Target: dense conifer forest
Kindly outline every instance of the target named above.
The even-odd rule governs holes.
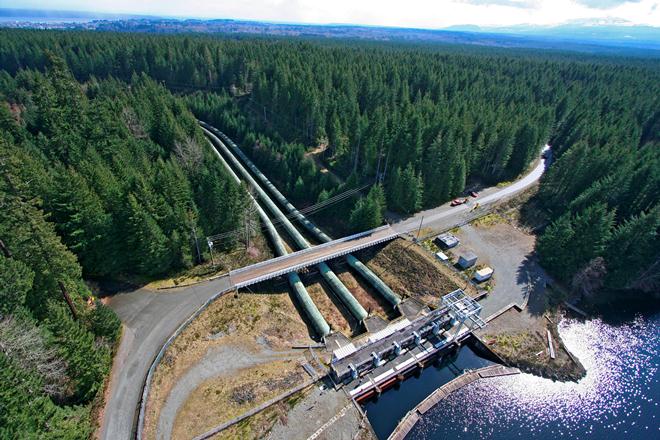
[[[237,229],[245,193],[213,161],[194,117],[180,100],[145,75],[134,75],[128,84],[111,79],[76,82],[63,60],[51,55],[44,71],[21,70],[13,77],[4,72],[0,79],[0,186],[0,285],[0,438],[86,438],[93,428],[92,405],[100,399],[115,343],[119,335],[119,321],[112,311],[93,297],[82,279],[86,277],[115,277],[121,274],[156,275],[193,265],[198,257],[194,237]]]
[[[228,178],[210,154],[194,117],[207,120],[235,138],[260,167],[298,203],[311,204],[358,185],[380,181],[365,196],[325,215],[327,221],[348,221],[357,230],[380,224],[384,207],[404,214],[435,206],[464,193],[467,183],[488,185],[511,180],[525,172],[548,142],[556,159],[542,180],[537,199],[550,221],[537,243],[541,261],[557,278],[590,294],[603,286],[621,293],[632,291],[657,292],[660,287],[660,203],[660,68],[658,62],[512,51],[380,43],[324,43],[309,40],[2,30],[0,34],[0,277],[0,408],[0,437],[85,438],[92,429],[91,405],[100,395],[120,326],[114,314],[92,297],[82,278],[115,277],[121,274],[155,276],[191,266],[200,258],[193,238],[239,229],[246,193]]]

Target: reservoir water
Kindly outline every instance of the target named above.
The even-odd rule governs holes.
[[[580,360],[587,370],[586,376],[577,383],[555,382],[528,374],[480,380],[458,390],[422,417],[408,437],[415,440],[444,438],[459,439],[501,439],[524,438],[547,439],[643,439],[660,438],[660,383],[658,375],[660,364],[660,313],[650,315],[639,314],[627,318],[625,322],[608,322],[598,318],[585,321],[566,319],[560,323],[559,331],[567,347]],[[455,360],[447,365],[427,368],[418,377],[407,380],[398,388],[386,391],[378,399],[367,402],[363,407],[379,439],[386,439],[395,427],[399,419],[436,388],[452,379],[464,369],[484,366],[491,363],[477,356],[470,348],[463,347]]]

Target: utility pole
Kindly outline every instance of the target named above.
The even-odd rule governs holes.
[[[419,235],[421,231],[422,226],[424,218],[424,216],[421,217],[421,218],[419,227],[417,233],[415,241],[419,241]]]
[[[207,237],[207,242],[209,249],[211,257],[213,267],[217,266],[215,264],[213,253],[213,242],[209,239]]]
[[[384,166],[384,168],[381,181],[383,181],[385,178],[387,171],[390,153],[391,151],[391,145],[388,149],[388,151],[386,156],[386,160]]]
[[[257,231],[258,223],[255,222],[256,206],[251,203],[244,207],[243,211],[245,232],[245,236],[246,252],[249,248],[251,243],[251,236]],[[248,191],[254,198],[254,190],[250,187]]]
[[[198,264],[202,262],[202,259],[198,239],[196,232],[196,225],[197,217],[193,208],[189,206],[186,212],[186,216],[188,221],[191,228],[192,235],[194,242],[197,255],[197,262]]]
[[[251,237],[254,231],[255,227],[253,223],[253,212],[247,208],[244,213],[245,238],[246,250],[250,248],[251,242]]]
[[[0,249],[6,258],[11,258],[12,256],[11,252],[9,250],[1,239],[0,240]]]
[[[358,164],[359,160],[359,155],[361,140],[361,136],[358,140],[355,153],[354,156],[353,173],[356,173],[357,171]]]
[[[199,246],[198,239],[196,233],[196,229],[194,223],[192,226],[192,231],[195,244],[197,253],[197,262],[200,263],[201,263],[202,259],[201,258],[201,254]]]
[[[378,155],[378,160],[376,174],[376,184],[380,183],[381,178],[380,177],[380,168],[382,157],[382,152],[379,148]]]

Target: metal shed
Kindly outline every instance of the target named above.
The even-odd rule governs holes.
[[[477,260],[477,256],[474,252],[468,251],[461,255],[459,259],[458,264],[462,269],[466,269],[473,266],[476,262]]]
[[[437,258],[441,261],[445,262],[449,260],[449,258],[445,253],[441,252],[437,252],[436,255]]]
[[[437,236],[435,240],[438,245],[444,249],[449,249],[454,247],[458,245],[460,241],[457,237],[450,233],[444,233]]]
[[[474,279],[478,282],[482,282],[487,280],[491,278],[494,272],[492,268],[490,267],[485,267],[475,272]]]

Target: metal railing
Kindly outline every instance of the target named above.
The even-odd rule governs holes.
[[[391,240],[399,236],[398,232],[392,230],[392,233],[374,240],[329,254],[320,255],[319,257],[304,261],[270,273],[241,282],[232,284],[234,287],[238,288],[250,285],[286,274],[310,266],[335,258],[343,256],[353,252]],[[238,274],[257,269],[271,265],[275,262],[283,261],[316,251],[322,247],[331,247],[339,243],[349,241],[356,237],[351,236],[326,243],[283,256],[268,260],[238,269],[231,272],[231,277],[235,277]],[[363,237],[370,234],[369,233],[355,234]]]

